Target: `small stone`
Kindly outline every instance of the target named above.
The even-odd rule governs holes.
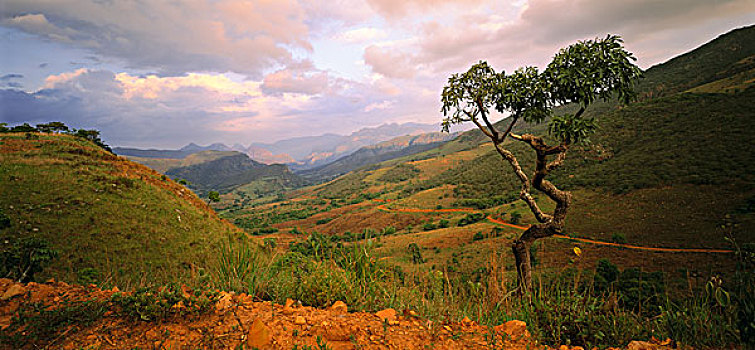
[[[559,348],[559,350],[569,350],[569,347],[566,345],[561,345]]]
[[[572,350],[584,350],[584,348],[580,346],[575,346],[570,349]]]
[[[346,313],[348,312],[348,308],[346,304],[344,302],[340,301],[336,301],[330,308],[330,310],[331,310],[338,313]]]
[[[294,323],[297,325],[305,325],[306,323],[306,321],[304,317],[302,316],[296,316]]]
[[[284,305],[284,308],[291,308],[294,303],[293,299],[287,298]]]
[[[391,321],[396,319],[396,312],[394,309],[390,308],[389,309],[385,309],[377,312],[374,314],[382,320]]]
[[[388,324],[393,326],[398,325],[399,325],[399,321],[397,320],[390,320],[389,319]]]
[[[465,318],[460,322],[465,326],[471,326],[473,323],[473,321],[467,317],[463,317]]]
[[[654,344],[649,342],[641,341],[633,341],[628,344],[627,349],[628,350],[661,350],[670,349],[670,347],[669,346]]]
[[[228,293],[224,292],[220,292],[220,297],[216,303],[215,308],[216,308],[216,312],[221,312],[225,310],[230,308],[232,305],[232,295]]]
[[[15,284],[11,286],[11,287],[7,289],[0,299],[1,300],[8,300],[16,296],[25,294],[26,290],[25,289],[22,285],[18,284]]]
[[[495,331],[499,333],[506,333],[511,337],[515,339],[528,338],[530,335],[526,328],[526,323],[522,321],[517,320],[513,320],[505,323],[501,325],[494,327]]]
[[[271,346],[272,342],[271,333],[269,328],[258,318],[252,324],[249,330],[247,337],[247,345],[252,349],[256,348],[260,349],[264,349]]]

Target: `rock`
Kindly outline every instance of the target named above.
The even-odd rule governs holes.
[[[272,344],[271,330],[258,318],[252,324],[249,330],[247,337],[247,344],[249,348],[254,349],[254,348],[263,349],[270,347]]]
[[[329,309],[337,313],[346,313],[348,312],[348,308],[346,304],[344,302],[340,301],[336,301]]]
[[[526,323],[522,321],[516,320],[511,320],[501,325],[494,327],[495,331],[499,333],[505,333],[514,339],[529,338],[530,335],[526,328]]]
[[[632,341],[627,345],[627,350],[662,350],[671,349],[671,347],[667,345],[654,344],[650,342],[640,341]],[[671,344],[671,341],[667,342]]]
[[[16,296],[22,295],[25,294],[26,290],[22,285],[18,284],[15,284],[8,288],[5,292],[0,298],[0,300],[8,300]]]
[[[392,321],[396,320],[396,312],[394,309],[390,308],[389,309],[385,309],[377,312],[374,314],[382,320],[387,321]]]
[[[329,327],[325,327],[324,338],[329,341],[349,341],[350,337],[353,333],[349,331],[346,327],[336,325],[332,325]]]
[[[465,326],[471,326],[473,323],[473,321],[467,317],[466,317],[460,322]]]
[[[293,306],[294,302],[292,299],[288,298],[287,298],[284,305],[284,308],[291,308]]]
[[[296,316],[294,323],[297,325],[305,325],[306,323],[306,321],[304,317],[302,316]]]
[[[217,312],[221,312],[225,310],[230,308],[232,305],[232,297],[231,293],[221,292],[220,297],[216,303],[215,306]]]
[[[566,345],[561,345],[559,348],[559,350],[569,350],[569,347]]]

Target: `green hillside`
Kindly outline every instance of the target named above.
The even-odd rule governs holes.
[[[237,152],[220,152],[208,153],[203,152],[197,153],[193,159],[189,157],[187,165],[168,169],[165,174],[172,177],[184,179],[190,182],[189,186],[201,194],[211,190],[226,193],[240,186],[256,182],[261,182],[275,184],[272,188],[279,191],[303,185],[303,180],[289,170],[287,166],[280,164],[266,165],[252,160],[245,154]]]
[[[51,277],[71,282],[86,282],[95,281],[123,287],[180,280],[208,267],[216,258],[219,242],[228,236],[239,234],[239,230],[216,216],[214,212],[190,190],[146,167],[110,153],[83,139],[65,135],[35,134],[28,136],[19,133],[0,135],[0,209],[10,220],[10,227],[2,230],[8,245],[30,237],[42,239],[58,252],[56,260],[35,279],[40,280]]]

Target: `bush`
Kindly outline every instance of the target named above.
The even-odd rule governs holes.
[[[22,303],[7,328],[0,332],[0,345],[5,345],[9,348],[21,349],[31,344],[36,348],[45,348],[52,341],[58,338],[63,331],[73,329],[82,329],[101,319],[107,309],[107,302],[98,300],[74,300],[64,299],[53,306],[45,305],[41,303]]]
[[[133,318],[148,321],[162,320],[170,317],[201,313],[207,311],[214,305],[218,298],[217,293],[213,291],[197,289],[183,289],[175,285],[170,285],[159,289],[149,288],[141,288],[130,294],[120,293],[113,294],[112,300],[115,305],[119,306],[124,314]]]
[[[423,229],[424,231],[428,231],[435,230],[437,228],[435,224],[428,222],[423,225]]]
[[[410,243],[407,248],[414,264],[421,264],[425,262],[421,254],[421,251],[419,247],[416,243]]]
[[[473,237],[473,241],[477,241],[482,240],[486,237],[481,233],[483,232],[476,232]]]
[[[7,238],[3,240],[2,247],[0,251],[0,275],[21,282],[28,282],[34,280],[34,275],[44,269],[58,254],[50,245],[46,240],[35,237],[27,237],[25,238]]]
[[[450,222],[449,221],[445,219],[441,219],[438,224],[438,227],[441,228],[448,228],[450,224]]]
[[[624,244],[627,242],[625,237],[623,234],[615,233],[614,233],[611,238],[611,242],[619,244]]]
[[[515,225],[520,223],[520,220],[522,216],[522,214],[516,211],[510,213],[510,223]]]
[[[483,213],[473,213],[471,214],[467,214],[464,218],[460,219],[460,220],[457,225],[461,227],[462,226],[466,226],[481,221],[485,219],[485,214]]]

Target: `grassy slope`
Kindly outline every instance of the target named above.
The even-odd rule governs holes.
[[[567,232],[610,242],[618,236],[631,244],[670,247],[727,247],[720,226],[728,215],[740,222],[737,236],[740,242],[755,242],[755,214],[740,210],[754,198],[752,156],[748,146],[755,137],[755,120],[751,106],[755,93],[750,76],[754,45],[750,39],[753,27],[726,34],[697,50],[650,69],[640,87],[644,101],[621,109],[613,103],[599,103],[591,107],[590,114],[597,117],[601,128],[592,145],[571,150],[565,167],[551,176],[552,181],[574,192],[574,204],[567,222]],[[464,199],[482,199],[519,190],[519,185],[510,170],[478,131],[470,131],[439,148],[355,171],[328,183],[307,190],[307,194],[326,198],[351,200],[364,193],[376,193],[382,198],[399,199],[390,206],[413,208],[447,207]],[[485,265],[491,250],[503,252],[503,265],[509,267],[508,241],[521,231],[507,229],[503,237],[472,241],[474,232],[489,232],[491,225],[482,223],[467,227],[420,231],[423,224],[445,218],[454,223],[464,214],[385,213],[359,203],[361,209],[352,212],[348,207],[318,214],[307,219],[276,223],[277,228],[295,227],[334,234],[395,226],[400,234],[384,238],[380,254],[399,262],[407,269],[425,270],[433,265],[451,267],[455,256],[466,271]],[[583,245],[583,263],[590,265],[602,257],[609,257],[622,265],[656,269],[684,266],[704,274],[730,269],[729,260],[712,255],[646,253]],[[544,267],[559,267],[569,262],[570,241],[548,239],[539,250]],[[488,213],[509,219],[512,212],[520,212],[524,223],[533,223],[534,219],[528,209],[519,202],[487,209]],[[411,265],[406,245],[416,241],[426,253],[427,263],[417,266]],[[531,150],[515,142],[510,146],[530,173],[534,162]],[[403,162],[421,171],[410,179],[400,182]],[[520,125],[519,132],[545,133],[545,125]],[[287,212],[287,206],[263,208],[257,215]],[[552,203],[539,196],[544,210],[552,209]],[[319,219],[333,219],[325,224],[315,224]]]
[[[3,233],[8,236],[40,236],[49,241],[60,253],[56,263],[40,277],[50,276],[69,281],[75,281],[79,271],[85,268],[96,268],[102,275],[101,279],[122,286],[147,282],[160,283],[185,277],[193,267],[206,267],[215,257],[219,241],[228,235],[239,233],[238,229],[221,220],[192,192],[144,166],[110,154],[81,139],[62,135],[40,135],[39,140],[25,140],[22,134],[6,134],[0,137],[0,207],[12,220],[12,226]]]

